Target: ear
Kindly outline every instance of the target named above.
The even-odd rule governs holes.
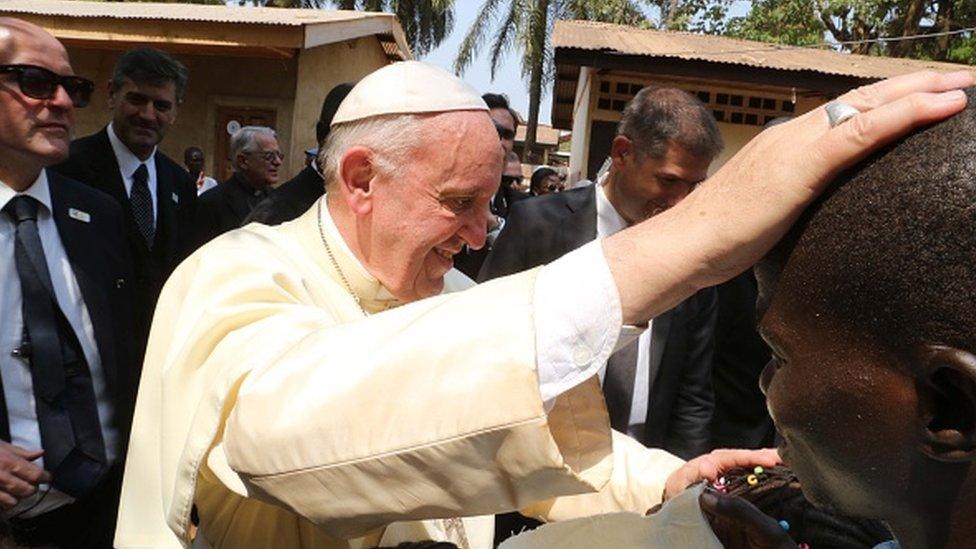
[[[622,135],[618,135],[612,140],[610,154],[613,166],[618,169],[622,168],[629,161],[633,161],[634,151],[633,142],[629,137]]]
[[[924,422],[922,440],[923,452],[933,459],[945,462],[966,462],[976,460],[976,356],[970,352],[950,347],[928,345],[922,355],[922,375],[919,388]]]
[[[373,153],[369,148],[358,146],[349,148],[342,154],[339,164],[339,178],[338,185],[349,209],[356,215],[366,215],[371,212],[374,187],[374,180],[376,172],[373,162]]]
[[[116,90],[114,85],[111,79],[107,84],[107,101],[109,109],[114,109],[115,105],[116,97]]]

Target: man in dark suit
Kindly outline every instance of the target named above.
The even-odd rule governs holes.
[[[253,222],[275,225],[297,218],[312,206],[318,198],[324,194],[324,183],[319,167],[320,159],[310,163],[296,176],[271,192],[269,197],[261,201],[247,217],[241,225]],[[323,102],[319,119],[316,124],[316,136],[320,152],[329,133],[331,122],[339,105],[355,84],[349,83],[341,83],[328,92]]]
[[[14,19],[0,18],[0,308],[5,316],[0,324],[0,502],[0,539],[20,546],[111,547],[117,510],[123,457],[130,426],[140,366],[133,353],[129,282],[133,268],[124,234],[123,210],[110,197],[44,168],[67,158],[75,108],[88,104],[94,83],[74,76],[64,47],[39,27]]]
[[[196,241],[198,247],[223,233],[240,227],[244,220],[260,202],[268,197],[269,190],[278,180],[278,175],[283,159],[274,130],[268,127],[246,126],[231,135],[230,150],[234,173],[228,180],[200,195],[196,209],[195,218]]]
[[[662,211],[685,197],[697,183],[706,177],[709,164],[723,146],[715,120],[699,101],[681,90],[645,88],[626,107],[611,147],[612,164],[608,173],[595,184],[514,203],[505,224],[478,278],[485,280],[521,271],[552,261],[590,241],[603,238]],[[613,427],[649,446],[660,447],[687,459],[709,450],[709,425],[714,401],[710,383],[716,297],[713,289],[698,293],[652,321],[650,329],[611,356],[604,378],[604,390]]]
[[[69,159],[53,169],[68,177],[85,183],[111,196],[123,209],[127,223],[126,233],[136,270],[133,291],[135,303],[137,337],[142,348],[146,340],[157,297],[170,273],[193,249],[193,216],[196,199],[195,183],[185,169],[157,149],[175,118],[187,84],[187,70],[181,63],[164,52],[149,48],[125,51],[116,64],[109,87],[109,103],[113,118],[107,127],[96,133],[72,142]]]

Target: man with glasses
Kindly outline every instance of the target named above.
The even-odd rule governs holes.
[[[196,240],[198,245],[202,245],[219,235],[239,227],[256,206],[266,198],[270,189],[277,183],[283,158],[274,132],[271,128],[258,126],[245,126],[231,136],[230,145],[231,159],[234,173],[228,180],[200,196],[195,219]]]
[[[129,287],[132,265],[125,239],[123,211],[110,197],[44,168],[67,158],[75,108],[87,105],[94,87],[91,81],[74,75],[65,50],[59,42],[39,27],[16,19],[0,18],[0,312],[0,489],[0,541],[4,546],[111,547],[121,481],[121,463],[131,422],[139,366],[132,349],[132,320]]]
[[[62,174],[92,186],[112,196],[123,208],[127,221],[127,238],[136,268],[133,290],[137,320],[137,336],[142,348],[147,337],[157,297],[170,273],[193,248],[193,212],[196,201],[196,183],[181,166],[157,149],[175,119],[187,85],[187,71],[184,65],[166,53],[152,48],[128,50],[117,60],[109,86],[109,105],[112,115],[110,123],[98,133],[72,141],[69,160],[53,168]]]

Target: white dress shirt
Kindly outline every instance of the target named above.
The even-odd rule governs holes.
[[[154,214],[153,218],[154,228],[159,221],[156,219],[158,210],[157,175],[155,161],[156,147],[152,152],[148,159],[143,161],[136,157],[118,137],[115,132],[113,124],[109,123],[107,133],[119,167],[120,172],[127,196],[131,196],[131,192],[134,180],[133,176],[140,164],[145,164],[148,171],[148,185],[152,200],[152,205]]]
[[[649,363],[652,321],[649,321],[646,329],[639,334],[637,361],[628,426],[643,425],[646,421],[649,397],[650,380]],[[626,228],[628,224],[610,202],[606,195],[604,187],[605,176],[599,180],[595,186],[597,217],[597,240],[602,240]],[[606,364],[600,370],[601,383],[606,373]]]
[[[119,432],[112,425],[113,410],[101,364],[92,323],[73,270],[61,241],[56,224],[52,216],[52,201],[46,172],[42,171],[36,181],[24,193],[17,193],[0,180],[0,210],[18,194],[26,194],[40,202],[37,225],[58,305],[78,338],[91,373],[101,428],[109,463],[115,462],[119,453]],[[0,323],[0,377],[6,402],[12,444],[30,450],[41,449],[40,431],[36,412],[31,373],[27,362],[10,354],[21,344],[23,331],[22,296],[15,260],[15,223],[5,214],[0,214],[0,311],[4,311]],[[35,516],[74,501],[71,497],[52,488],[47,495],[48,485],[41,485],[36,495],[24,499],[14,508],[3,514],[7,517],[18,515],[25,517]],[[44,468],[43,456],[33,463]]]
[[[218,182],[213,178],[208,176],[204,176],[202,185],[197,189],[197,194],[198,196],[215,187],[218,186]]]

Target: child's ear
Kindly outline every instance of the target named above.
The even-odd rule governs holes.
[[[921,363],[922,372],[919,381],[920,406],[923,417],[922,449],[924,453],[937,460],[947,462],[967,462],[976,458],[976,356],[970,352],[951,347],[928,346],[922,354]]]

